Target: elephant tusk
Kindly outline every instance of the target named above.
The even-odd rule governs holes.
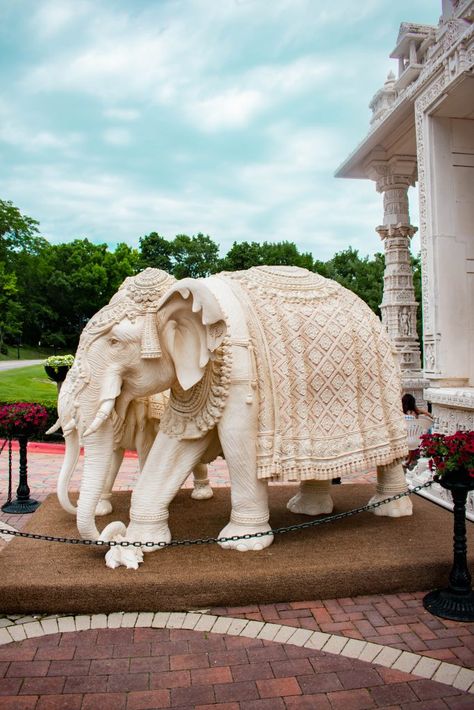
[[[108,418],[113,410],[115,399],[111,398],[106,400],[101,406],[98,411],[92,423],[86,430],[83,435],[85,437],[97,431]]]
[[[77,425],[75,420],[73,417],[63,428],[63,433],[64,437],[66,437],[71,434],[71,433],[77,429]]]
[[[53,426],[48,429],[45,433],[47,435],[53,434],[61,428],[60,420],[58,418],[57,420]]]

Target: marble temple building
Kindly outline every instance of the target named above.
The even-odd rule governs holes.
[[[474,429],[474,0],[442,0],[440,21],[432,26],[402,22],[391,57],[398,62],[397,76],[391,72],[371,102],[372,116],[368,134],[336,172],[337,177],[374,180],[376,190],[383,195],[383,221],[375,227],[384,244],[386,263],[383,300],[381,306],[382,320],[399,354],[404,391],[415,393],[418,402],[431,402],[436,430],[446,433]],[[420,346],[416,330],[416,304],[410,265],[410,241],[417,228],[410,223],[408,188],[416,184],[419,190],[419,224],[422,266],[423,365],[420,358]]]

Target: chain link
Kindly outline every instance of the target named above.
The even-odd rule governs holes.
[[[163,541],[158,542],[118,541],[92,540],[51,536],[5,529],[0,529],[0,534],[50,542],[95,546],[148,547],[173,547],[208,544],[244,540],[272,535],[283,534],[291,532],[295,532],[331,522],[344,519],[360,513],[375,509],[383,505],[410,495],[430,486],[435,482],[431,480],[407,491],[368,505],[348,511],[316,519],[303,523],[273,529],[268,531],[227,537],[213,538],[213,537],[189,540],[173,540],[168,543]]]

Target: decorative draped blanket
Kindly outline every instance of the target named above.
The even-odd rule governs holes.
[[[281,266],[261,266],[238,272],[224,272],[218,275],[230,287],[244,309],[255,354],[255,373],[249,373],[250,378],[256,377],[258,397],[257,474],[259,478],[286,481],[326,479],[391,463],[407,455],[406,426],[401,407],[401,389],[399,368],[392,353],[392,347],[379,319],[361,299],[335,282],[304,269]],[[229,342],[225,341],[202,381],[186,393],[178,388],[171,392],[170,405],[164,413],[161,424],[164,431],[179,438],[197,438],[214,426],[222,414],[230,382],[231,357]]]
[[[390,463],[407,455],[406,428],[401,407],[401,388],[399,368],[392,353],[392,347],[379,319],[361,299],[335,282],[304,269],[278,266],[252,268],[246,271],[222,274],[248,312],[248,323],[255,350],[259,401],[259,425],[257,439],[257,477],[285,481],[311,479],[326,479]]]

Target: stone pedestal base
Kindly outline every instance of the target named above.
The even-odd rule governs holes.
[[[448,509],[453,510],[453,503],[451,493],[435,482],[431,487],[421,490],[417,494],[439,505]],[[428,466],[428,459],[420,459],[416,467],[410,471],[406,471],[406,477],[409,488],[412,489],[416,486],[424,483],[432,478],[432,474]],[[474,523],[474,491],[468,494],[466,506],[466,518]]]

